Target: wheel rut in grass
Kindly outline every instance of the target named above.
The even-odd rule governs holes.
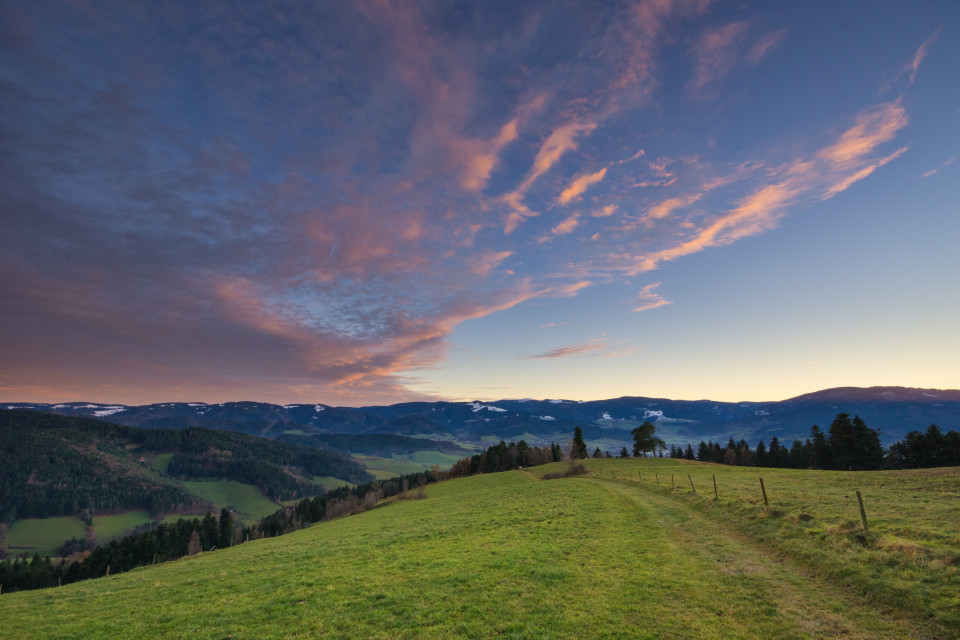
[[[746,596],[755,600],[760,608],[768,607],[782,618],[787,628],[798,631],[799,637],[818,638],[936,638],[945,637],[912,621],[894,618],[834,584],[814,575],[787,557],[767,549],[741,532],[723,525],[679,500],[642,488],[634,482],[593,477],[582,480],[598,484],[639,513],[638,522],[652,523],[664,531],[670,543],[707,577],[700,586],[701,590],[714,591],[718,617],[733,614],[736,603],[730,604],[731,585],[737,586],[735,600]]]

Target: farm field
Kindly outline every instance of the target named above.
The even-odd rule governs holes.
[[[313,480],[323,486],[328,491],[344,486],[349,487],[355,486],[354,484],[344,480],[330,476],[313,476]]]
[[[366,467],[368,471],[375,474],[376,471],[385,471],[397,475],[401,475],[421,472],[427,469],[431,465],[423,464],[416,464],[400,460],[382,458],[371,456],[358,455],[353,457]]]
[[[44,555],[55,555],[56,548],[73,537],[83,539],[86,534],[85,526],[79,517],[65,516],[59,517],[22,519],[13,523],[6,535],[4,542],[8,547],[12,557],[25,552],[31,555],[37,553]]]
[[[595,474],[557,480],[538,480],[547,472],[563,469],[565,462],[524,471],[488,474],[427,486],[426,499],[396,502],[280,537],[47,591],[14,593],[0,597],[1,637],[181,637],[186,634],[200,638],[958,638],[956,591],[928,591],[921,601],[897,600],[880,596],[881,580],[895,593],[892,574],[831,574],[812,561],[800,540],[820,538],[819,534],[794,534],[789,529],[799,527],[823,528],[833,562],[849,566],[875,559],[865,555],[889,535],[948,554],[951,544],[945,532],[937,543],[936,525],[919,526],[915,535],[881,509],[878,495],[867,502],[872,534],[864,548],[845,526],[834,530],[831,518],[848,520],[845,506],[832,507],[832,496],[847,496],[844,479],[811,472],[809,478],[792,479],[810,490],[824,486],[822,506],[797,486],[796,506],[813,510],[814,519],[794,521],[785,489],[768,488],[771,500],[782,500],[762,518],[761,507],[748,500],[753,471],[663,460],[586,461]],[[960,469],[920,472],[915,486],[939,487],[929,501],[918,504],[920,519],[950,517],[953,507],[946,501],[960,482]],[[653,474],[690,473],[699,492],[657,486]],[[711,473],[732,495],[713,502]],[[775,486],[798,472],[764,470]],[[781,543],[767,538],[766,526],[780,530]],[[893,483],[899,474],[880,475],[875,483]],[[927,584],[919,563],[911,579]],[[733,495],[740,472],[744,499]],[[884,553],[907,553],[906,541]]]
[[[121,537],[140,525],[152,522],[150,515],[145,511],[133,511],[116,515],[94,516],[92,519],[95,536],[98,544],[102,544],[116,537]]]
[[[190,490],[205,499],[221,507],[232,506],[236,512],[235,517],[246,523],[254,523],[262,517],[274,512],[280,507],[264,496],[260,489],[253,485],[229,480],[211,480],[207,481],[185,481],[181,483]]]

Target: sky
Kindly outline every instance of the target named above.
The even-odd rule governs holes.
[[[99,401],[124,403],[257,401],[357,406],[429,399],[563,398],[585,400],[630,396],[741,401],[779,400],[829,387],[887,385],[960,389],[960,81],[960,2],[644,0],[626,2],[173,0],[138,2],[36,0],[0,3],[0,399],[23,402]]]

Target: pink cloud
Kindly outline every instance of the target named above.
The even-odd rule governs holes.
[[[779,46],[785,38],[787,33],[786,29],[769,32],[760,37],[752,46],[746,56],[746,59],[749,64],[754,66],[760,63],[768,54]]]
[[[550,359],[588,355],[597,355],[608,347],[603,339],[598,339],[569,346],[556,348],[548,351],[523,357],[523,359]]]
[[[607,168],[603,168],[596,172],[587,174],[583,174],[573,179],[566,189],[562,191],[558,199],[559,205],[565,205],[580,196],[592,185],[602,181],[607,172]]]
[[[672,302],[664,299],[661,295],[653,291],[663,283],[657,282],[646,286],[642,288],[637,297],[638,302],[638,306],[632,310],[635,312],[640,312],[653,309],[672,304]]]
[[[738,59],[737,50],[744,39],[749,29],[749,24],[744,21],[736,21],[720,27],[707,29],[699,40],[694,46],[692,52],[696,66],[690,86],[694,91],[699,91],[705,88],[708,84],[725,76],[736,66]]]
[[[488,275],[508,257],[515,255],[515,251],[502,251],[498,252],[492,251],[486,251],[469,259],[471,272],[482,277]]]
[[[941,29],[939,26],[927,40],[922,43],[918,48],[910,63],[908,65],[908,69],[910,73],[909,80],[910,84],[914,83],[920,65],[926,56],[928,48],[939,36]]]

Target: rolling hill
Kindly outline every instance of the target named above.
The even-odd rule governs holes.
[[[589,475],[545,481],[548,472],[563,471],[568,463],[460,479],[428,486],[425,499],[387,502],[365,513],[324,522],[294,533],[58,588],[0,595],[1,636],[22,638],[82,637],[223,638],[682,638],[957,638],[960,634],[955,516],[960,480],[957,469],[899,472],[833,472],[765,470],[771,508],[763,508],[755,470],[670,460],[588,460]],[[864,490],[871,532],[859,530],[853,488]],[[711,477],[716,477],[720,497],[714,500]]]

